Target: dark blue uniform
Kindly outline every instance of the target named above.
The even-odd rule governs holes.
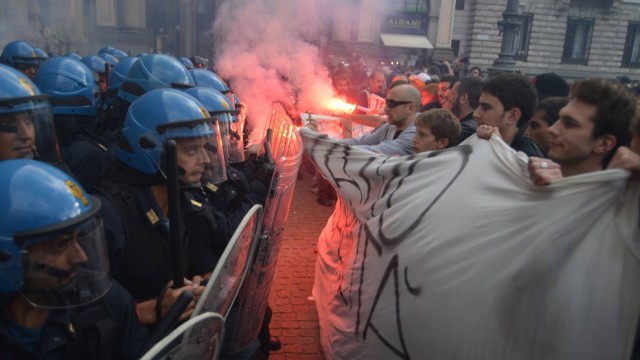
[[[0,354],[3,359],[45,359],[49,360],[64,359],[137,359],[141,356],[147,341],[148,335],[147,331],[138,320],[134,300],[118,283],[114,281],[109,291],[94,303],[73,309],[61,309],[51,310],[45,325],[42,329],[26,329],[15,324],[2,313],[0,313]],[[95,328],[81,330],[82,326],[78,326],[78,314],[90,308],[94,311],[94,317],[92,323],[101,324],[104,330],[103,345],[84,350],[88,344],[101,342],[93,335]]]

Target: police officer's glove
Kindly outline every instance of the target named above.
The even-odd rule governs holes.
[[[270,187],[274,172],[275,172],[275,164],[270,163],[266,162],[259,162],[254,170],[255,180],[262,182],[266,186],[267,190]]]
[[[263,155],[260,156],[253,156],[249,158],[247,162],[247,166],[244,171],[248,178],[262,182],[268,189],[270,186],[274,171],[275,171],[275,164],[268,162]],[[247,175],[250,173],[252,175]]]
[[[256,201],[264,205],[265,202],[268,194],[268,188],[263,182],[259,181],[256,180],[251,183],[251,186],[248,192]]]

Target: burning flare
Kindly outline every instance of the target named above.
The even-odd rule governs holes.
[[[326,102],[325,107],[329,110],[338,112],[349,113],[353,112],[356,108],[356,105],[347,103],[347,102],[338,98],[334,98]]]

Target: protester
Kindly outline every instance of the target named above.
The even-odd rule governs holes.
[[[451,102],[451,110],[458,119],[461,127],[460,140],[461,142],[465,140],[476,132],[477,123],[473,116],[474,112],[478,108],[480,95],[482,91],[483,85],[481,80],[474,78],[464,78],[454,84],[450,92]]]
[[[544,157],[543,152],[533,140],[524,134],[525,130],[537,104],[535,91],[527,78],[519,74],[502,74],[489,79],[483,88],[479,101],[479,105],[473,115],[479,125],[488,125],[497,128],[504,141],[517,151],[521,151],[530,156]]]
[[[551,161],[538,158],[531,158],[529,164],[532,180],[539,185],[546,185],[559,178],[601,170],[607,168],[617,149],[630,144],[630,125],[636,114],[635,97],[627,92],[625,88],[602,79],[588,79],[576,83],[571,90],[569,103],[560,110],[558,121],[548,129],[549,135],[549,149],[547,155]],[[624,162],[626,150],[621,150],[614,165],[619,168]]]
[[[558,119],[560,109],[567,105],[569,99],[565,97],[549,97],[540,101],[537,106],[533,116],[530,121],[526,133],[526,135],[530,136],[535,143],[540,147],[542,151],[546,154],[548,150],[549,135],[548,128],[554,124]]]
[[[438,84],[438,99],[441,108],[449,109],[450,110],[452,106],[450,92],[453,87],[458,80],[457,76],[449,75],[441,76],[440,81]]]
[[[404,84],[397,86],[391,89],[386,99],[385,113],[387,114],[388,122],[378,127],[370,134],[355,138],[339,140],[344,144],[353,145],[371,151],[391,155],[405,155],[414,153],[412,142],[415,132],[414,120],[421,101],[420,93],[413,86]]]
[[[413,140],[415,151],[417,153],[428,151],[440,150],[456,146],[459,142],[460,130],[460,125],[457,119],[449,110],[443,109],[433,109],[420,114],[415,120],[416,134]]]
[[[537,91],[538,96],[538,100],[542,100],[548,97],[564,97],[568,96],[569,92],[569,86],[565,79],[558,75],[554,73],[544,73],[534,77],[531,81]]]

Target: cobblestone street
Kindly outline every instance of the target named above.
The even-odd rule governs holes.
[[[316,195],[311,192],[311,180],[313,176],[302,168],[303,179],[298,180],[290,210],[283,241],[279,256],[273,284],[270,295],[270,305],[273,309],[273,316],[271,324],[271,334],[280,338],[282,342],[282,349],[271,354],[270,359],[323,359],[320,351],[318,321],[315,304],[311,297],[311,291],[313,286],[316,256],[316,241],[334,207],[325,207],[316,202]]]

